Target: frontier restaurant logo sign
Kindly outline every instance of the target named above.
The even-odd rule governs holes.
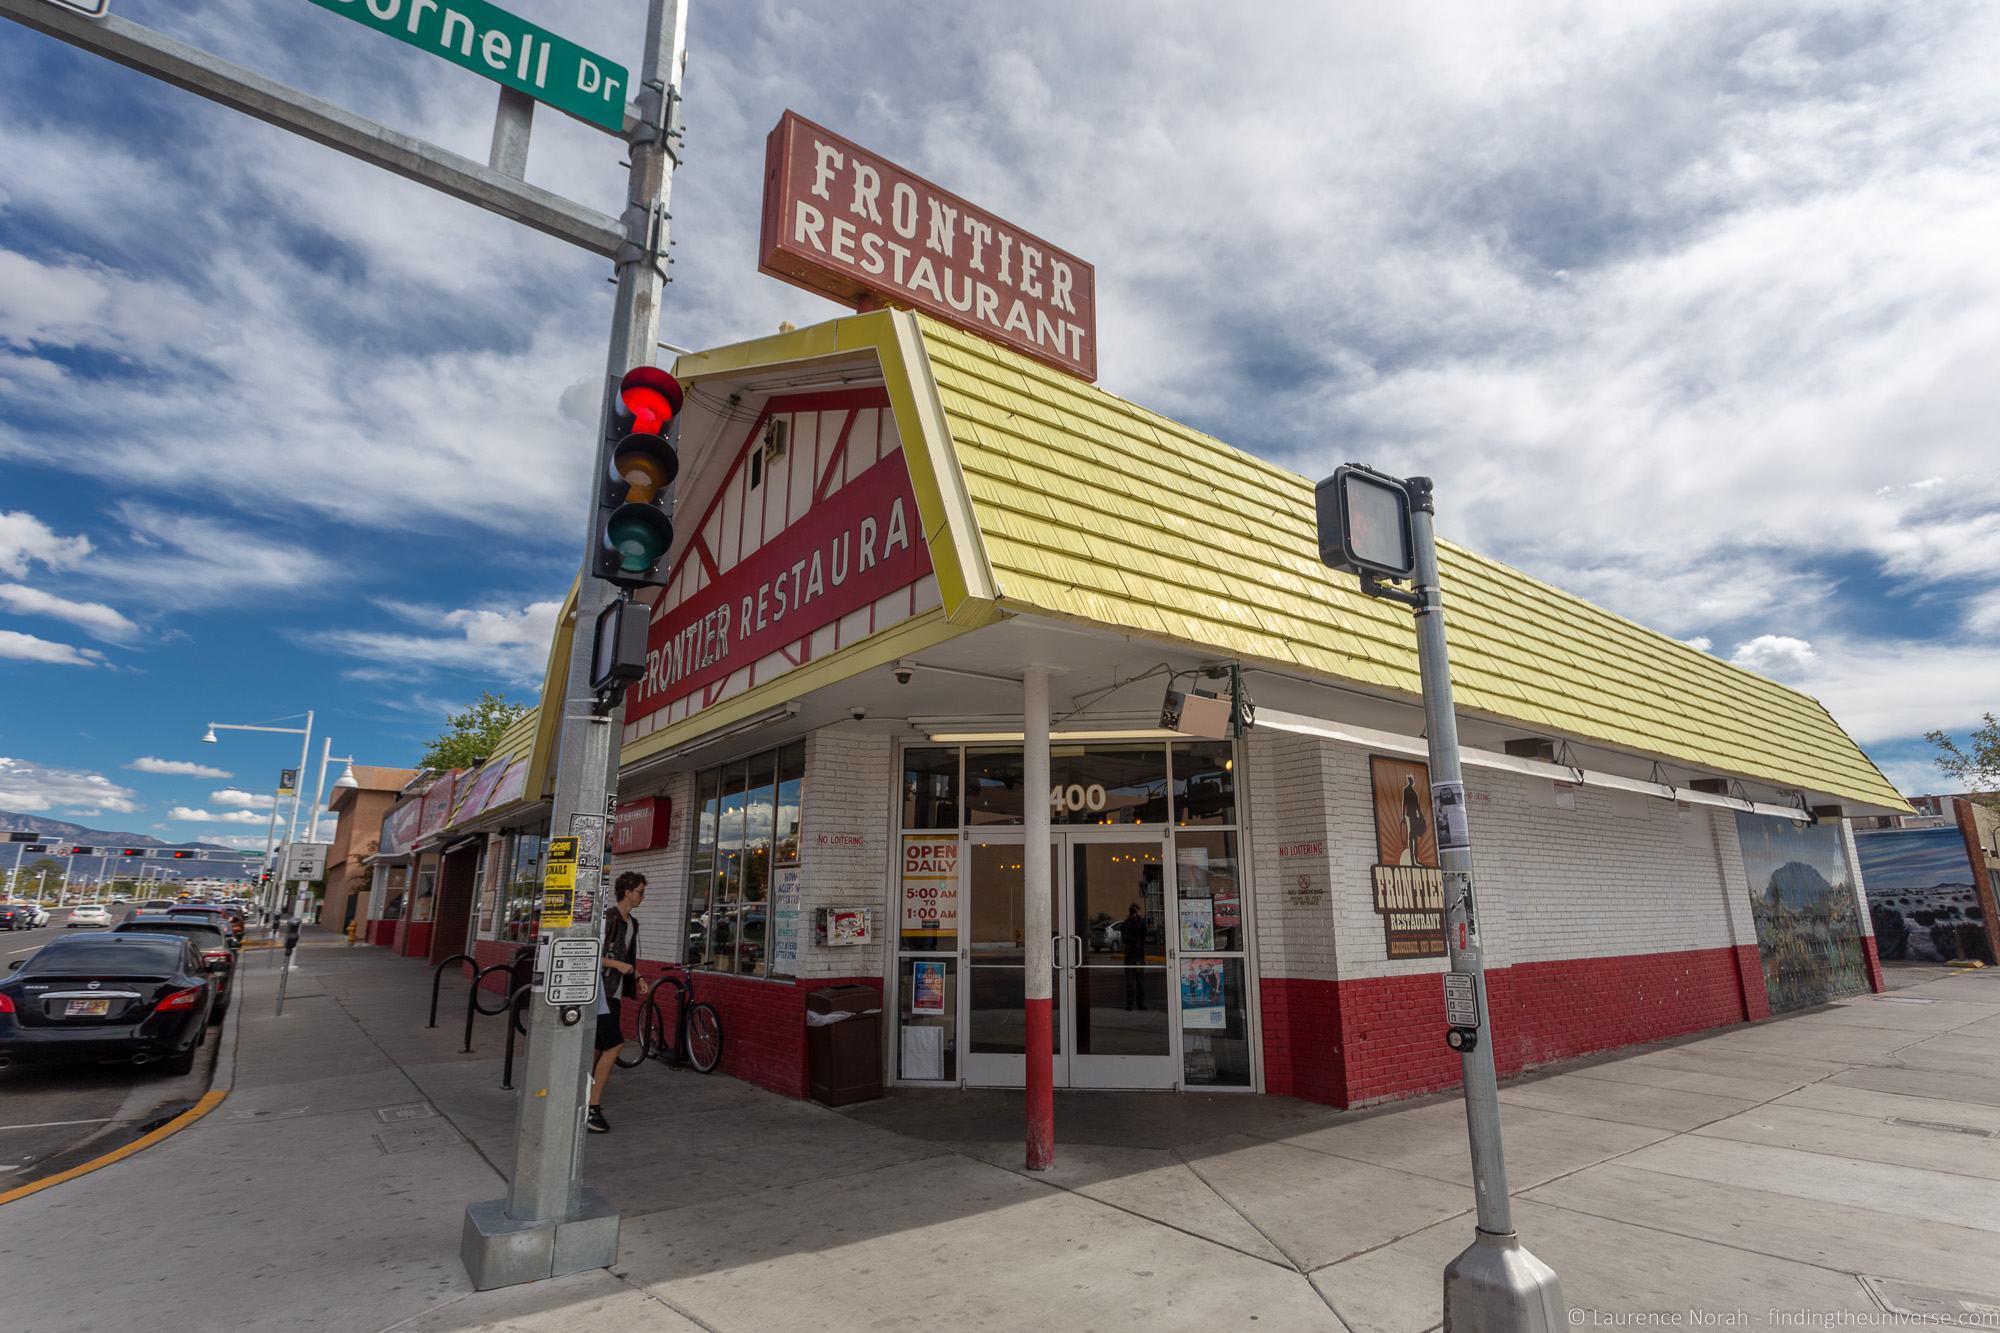
[[[1097,375],[1094,268],[1080,259],[788,111],[768,138],[759,270],[860,308],[876,301],[917,308],[1090,381]]]

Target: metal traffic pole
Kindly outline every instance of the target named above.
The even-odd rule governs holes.
[[[593,1032],[586,1006],[555,1006],[537,996],[529,999],[530,1029],[507,1198],[467,1206],[460,1255],[476,1288],[485,1289],[608,1266],[617,1258],[619,1215],[609,1200],[581,1183],[582,1145]],[[610,468],[610,430],[617,386],[628,370],[653,363],[664,291],[671,173],[678,160],[680,87],[685,65],[686,10],[682,0],[650,0],[638,92],[639,122],[631,131],[628,203],[619,221],[625,239],[615,255],[617,290],[592,476],[594,485]],[[540,929],[545,955],[567,939],[595,941],[606,895],[599,877],[623,724],[623,703],[600,715],[590,683],[594,624],[607,599],[607,584],[592,575],[597,540],[594,504],[586,517],[579,588],[566,679],[550,831],[552,839],[578,838],[578,849],[598,858],[574,863],[576,911],[568,923]]]
[[[1319,554],[1324,565],[1358,574],[1363,593],[1414,608],[1448,970],[1443,976],[1446,1044],[1460,1055],[1477,1216],[1474,1242],[1446,1266],[1443,1285],[1443,1327],[1447,1333],[1541,1333],[1569,1326],[1557,1274],[1521,1245],[1513,1229],[1505,1169],[1471,845],[1451,683],[1435,536],[1433,485],[1428,477],[1397,478],[1357,464],[1345,464],[1315,488]],[[1410,591],[1384,581],[1411,579]]]

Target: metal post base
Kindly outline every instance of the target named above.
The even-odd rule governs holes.
[[[1476,1230],[1474,1242],[1444,1269],[1443,1333],[1549,1333],[1568,1328],[1567,1311],[1556,1272],[1521,1246],[1515,1234],[1496,1235]]]
[[[462,1231],[461,1260],[476,1289],[487,1290],[611,1266],[618,1257],[620,1218],[612,1204],[598,1191],[582,1185],[577,1210],[562,1220],[518,1221],[507,1216],[505,1198],[467,1205]]]

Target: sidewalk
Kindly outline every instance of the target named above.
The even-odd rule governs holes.
[[[423,1029],[431,971],[415,962],[309,933],[280,1019],[271,1015],[276,973],[268,956],[248,952],[232,1026],[234,1088],[207,1118],[137,1156],[4,1207],[5,1326],[42,1331],[172,1327],[358,1330],[801,1330],[1068,1327],[1096,1329],[1425,1329],[1437,1325],[1441,1268],[1472,1236],[1463,1110],[1452,1097],[1345,1115],[1292,1099],[1158,1094],[1068,1094],[1057,1100],[1058,1169],[1041,1176],[1022,1172],[1019,1093],[903,1093],[842,1112],[780,1098],[730,1079],[650,1068],[618,1072],[606,1103],[616,1131],[587,1141],[586,1173],[625,1213],[617,1267],[513,1290],[471,1293],[457,1259],[463,1205],[504,1194],[514,1101],[498,1088],[502,1020],[480,1018],[473,1056],[458,1055],[464,984],[447,980],[439,1030]],[[1780,1314],[1952,1309],[1938,1290],[2000,1300],[2000,971],[1937,978],[1795,1016],[1514,1080],[1501,1091],[1510,1181],[1523,1242],[1555,1267],[1587,1327],[1650,1311],[1747,1312],[1750,1327]]]

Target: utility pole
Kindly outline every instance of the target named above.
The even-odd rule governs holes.
[[[1460,1055],[1476,1209],[1475,1241],[1447,1265],[1443,1277],[1444,1333],[1554,1333],[1569,1326],[1557,1273],[1522,1246],[1513,1228],[1505,1168],[1471,844],[1452,691],[1435,536],[1433,483],[1429,477],[1397,478],[1350,463],[1318,485],[1316,500],[1321,562],[1359,574],[1363,593],[1413,608],[1426,727],[1434,834],[1438,856],[1448,970],[1443,977],[1446,1044]],[[1411,579],[1409,591],[1389,586],[1385,579]]]
[[[467,1207],[460,1254],[476,1287],[486,1289],[610,1265],[617,1257],[619,1214],[606,1198],[581,1183],[582,1141],[594,1026],[583,1006],[560,1007],[531,1000],[527,1068],[520,1095],[508,1196]],[[683,0],[650,0],[638,88],[638,125],[630,131],[629,200],[619,222],[625,239],[614,257],[617,287],[592,473],[593,496],[608,468],[617,385],[628,370],[654,362],[666,275],[671,174],[679,158],[680,89],[685,66],[686,12]],[[600,914],[609,907],[601,870],[623,726],[623,702],[600,714],[590,682],[595,620],[607,601],[607,584],[590,573],[596,558],[597,516],[594,502],[586,515],[578,597],[566,678],[550,832],[554,840],[573,836],[597,864],[577,863],[578,912],[568,924],[539,931],[545,948],[564,940],[597,940]]]

